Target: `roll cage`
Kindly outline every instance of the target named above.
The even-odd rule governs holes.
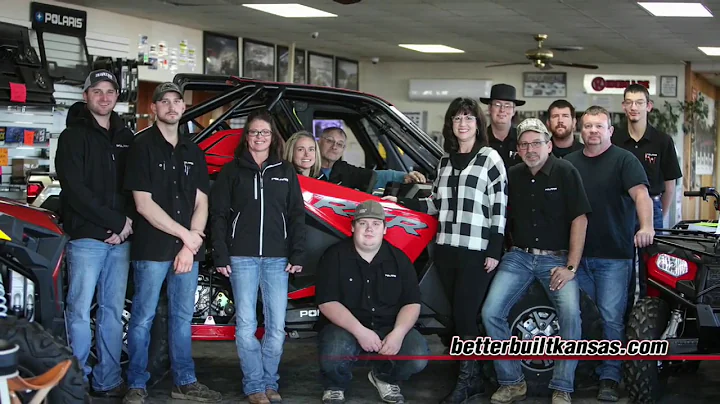
[[[212,93],[212,97],[187,109],[180,122],[183,134],[190,136],[194,142],[199,144],[219,132],[235,129],[230,122],[244,119],[254,110],[267,109],[274,116],[282,137],[287,140],[295,131],[306,130],[313,133],[313,121],[320,119],[342,120],[350,129],[364,151],[365,167],[377,169],[391,169],[405,171],[417,170],[432,178],[443,151],[440,146],[408,118],[387,101],[372,95],[343,89],[286,83],[267,82],[228,76],[215,76],[195,74],[177,74],[174,79],[186,95],[188,91]],[[201,125],[197,118],[221,111],[207,126]],[[385,152],[384,159],[377,145],[382,145]]]

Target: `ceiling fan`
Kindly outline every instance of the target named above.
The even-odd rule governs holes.
[[[554,55],[551,49],[541,47],[543,42],[549,36],[545,34],[538,34],[533,37],[538,43],[537,48],[531,49],[525,52],[525,57],[532,62],[533,66],[541,70],[550,70],[554,66],[559,66],[572,67],[586,69],[597,69],[599,66],[594,65],[564,62],[559,60],[553,60]],[[524,65],[528,62],[518,62],[514,63],[509,63],[493,65],[486,67],[498,67],[516,65]],[[566,50],[566,48],[553,48],[557,50]],[[567,48],[567,50],[575,50],[573,49]]]

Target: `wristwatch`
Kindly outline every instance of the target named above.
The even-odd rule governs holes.
[[[576,273],[576,268],[574,266],[570,265],[566,267],[568,268],[567,269],[574,273]]]

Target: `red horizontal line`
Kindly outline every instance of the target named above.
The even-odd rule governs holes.
[[[658,361],[720,361],[720,355],[680,355],[650,356],[628,355],[621,356],[593,355],[580,356],[576,355],[499,355],[477,355],[463,356],[443,355],[421,356],[387,355],[374,355],[347,356],[325,356],[321,359],[328,360],[349,360],[372,361],[385,360],[404,361],[417,360],[440,361],[451,361],[478,360],[482,361],[495,360],[598,360],[609,360],[624,361],[631,360],[635,361],[639,360]]]

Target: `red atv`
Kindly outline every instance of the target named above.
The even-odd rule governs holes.
[[[178,74],[174,80],[185,92],[187,101],[205,99],[188,108],[181,121],[181,132],[192,139],[205,151],[211,180],[232,157],[242,134],[242,128],[249,113],[258,109],[268,109],[275,118],[283,139],[302,129],[318,134],[323,125],[342,126],[346,130],[350,147],[344,158],[353,164],[377,169],[416,170],[431,178],[443,153],[442,148],[408,118],[386,101],[375,96],[347,90],[285,83],[273,83],[232,77]],[[429,195],[431,184],[394,184],[384,190],[355,190],[302,176],[300,182],[305,202],[307,230],[307,264],[301,274],[293,275],[290,281],[285,329],[290,338],[314,337],[319,313],[314,301],[314,274],[316,261],[327,247],[350,235],[351,216],[356,203],[388,193],[399,196],[419,198]],[[449,301],[443,290],[432,259],[437,223],[435,218],[383,200],[388,216],[387,240],[405,252],[414,264],[417,271],[423,302],[418,328],[424,335],[438,335],[448,343],[452,326]],[[193,340],[235,340],[235,316],[234,299],[229,280],[215,271],[210,253],[199,273],[193,324]],[[557,335],[559,327],[554,308],[540,284],[535,284],[510,312],[511,328],[519,338],[528,339],[538,335]],[[155,381],[168,370],[167,343],[167,302],[160,301],[152,332],[150,370]],[[552,373],[553,361],[523,361],[525,374],[532,392],[545,395]],[[583,294],[583,338],[601,339],[601,322],[596,306]],[[125,321],[129,320],[133,294],[131,280],[128,285]],[[579,366],[579,374],[592,374],[592,363]],[[57,297],[59,307],[65,294],[53,294],[43,298],[53,301]],[[258,308],[258,324],[262,327],[262,304]],[[56,205],[51,197],[44,202],[49,205]],[[492,366],[487,369],[492,377]]]

